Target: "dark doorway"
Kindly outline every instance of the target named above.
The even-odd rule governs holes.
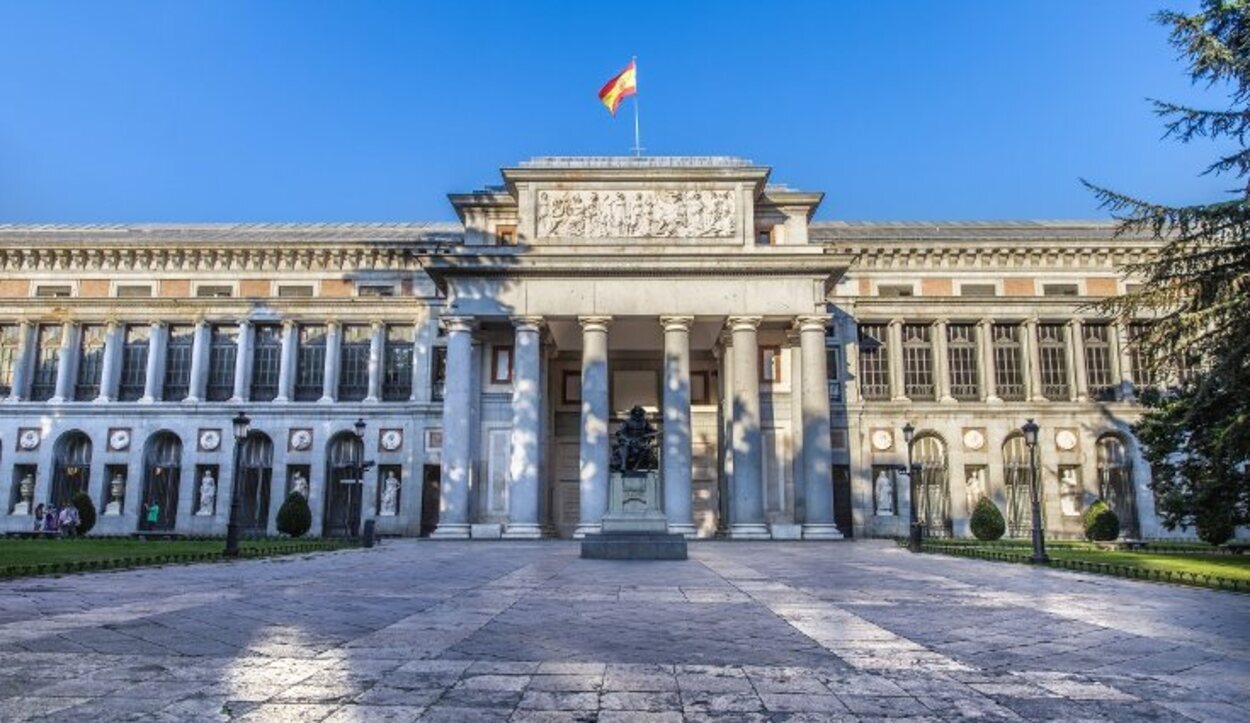
[[[263,432],[252,430],[244,442],[240,455],[241,461],[238,479],[240,497],[239,522],[241,532],[246,536],[264,536],[267,531],[271,490],[273,447],[271,439]]]
[[[49,501],[54,508],[59,508],[70,503],[73,496],[79,492],[87,492],[92,452],[92,442],[82,431],[71,431],[61,435],[54,448],[54,468],[53,483]]]
[[[327,449],[324,525],[324,535],[330,537],[353,537],[358,534],[361,516],[364,444],[351,432],[341,432],[330,440]]]
[[[144,452],[144,473],[139,530],[171,530],[175,528],[181,472],[182,445],[179,437],[168,430],[154,433],[147,441]]]
[[[441,469],[439,465],[424,465],[423,472],[421,518],[419,535],[426,538],[433,533],[437,527],[439,519],[440,494],[441,486]]]
[[[834,521],[844,538],[851,538],[853,534],[853,522],[849,466],[835,466],[832,470],[832,480],[834,500]]]

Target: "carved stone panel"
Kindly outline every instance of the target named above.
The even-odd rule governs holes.
[[[736,195],[731,189],[696,188],[680,190],[635,189],[631,190],[585,190],[581,191],[549,190],[539,191],[537,201],[537,236],[547,238],[630,238],[653,237],[680,238],[723,238],[732,236],[737,232]]]

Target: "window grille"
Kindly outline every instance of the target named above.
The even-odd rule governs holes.
[[[233,397],[235,366],[238,349],[238,327],[222,325],[212,327],[209,357],[209,370],[205,397],[210,401],[225,401]]]
[[[992,342],[994,358],[994,373],[996,394],[1005,401],[1025,401],[1025,388],[1023,376],[1021,328],[1018,324],[994,324],[992,330]]]
[[[1083,327],[1086,379],[1091,398],[1102,400],[1111,400],[1115,398],[1115,381],[1112,374],[1110,338],[1110,326],[1105,323],[1085,323]]]
[[[906,396],[914,400],[932,400],[936,398],[933,371],[933,359],[931,339],[931,327],[927,324],[904,324],[902,332],[903,338],[904,383]]]
[[[1063,324],[1050,323],[1037,325],[1040,357],[1040,370],[1042,393],[1049,400],[1068,400],[1070,396],[1067,375],[1067,359],[1068,351]]]
[[[366,397],[368,390],[369,372],[368,372],[371,336],[371,328],[367,325],[344,325],[342,333],[341,358],[338,392],[338,400],[343,401],[361,401]]]
[[[841,402],[843,396],[842,392],[841,365],[841,346],[831,346],[826,348],[826,365],[828,385],[828,393],[832,401]]]
[[[281,363],[282,331],[281,326],[274,324],[265,324],[255,326],[253,341],[252,370],[250,392],[250,399],[259,402],[272,401],[277,398]]]
[[[975,324],[952,324],[947,327],[950,386],[951,396],[958,400],[978,400],[980,396],[980,379],[977,361],[978,349]]]
[[[100,393],[107,329],[104,325],[82,325],[80,336],[80,353],[74,395],[76,401],[89,401],[95,399]]]
[[[0,397],[6,397],[13,393],[14,378],[21,342],[21,327],[14,325],[1,325],[0,330]]]
[[[437,346],[432,348],[431,367],[431,388],[432,398],[436,401],[441,401],[444,397],[446,374],[447,350],[445,346]]]
[[[953,531],[950,514],[950,486],[948,478],[948,466],[945,443],[932,434],[915,438],[913,453],[917,474],[913,487],[917,509],[917,520],[924,525],[924,535],[931,537],[950,537]]]
[[[1016,433],[1003,444],[1003,475],[1007,505],[1007,533],[1009,537],[1028,537],[1032,531],[1030,483],[1032,469],[1029,457],[1030,452],[1023,436]],[[1042,516],[1042,527],[1045,528],[1045,519],[1044,488],[1039,486],[1038,493]]]
[[[1112,436],[1103,436],[1098,440],[1096,454],[1100,497],[1110,506],[1120,520],[1122,537],[1135,539],[1140,537],[1131,462],[1124,444],[1119,438]]]
[[[166,401],[179,401],[187,397],[190,391],[190,380],[194,341],[194,326],[186,325],[174,325],[169,327],[169,333],[166,351],[162,399]]]
[[[386,332],[383,372],[382,397],[384,401],[406,401],[412,396],[412,369],[414,345],[414,327],[410,325],[387,325]]]
[[[890,400],[888,329],[887,324],[860,324],[859,329],[859,367],[861,396],[866,400]]]
[[[38,346],[36,352],[35,367],[31,384],[30,397],[31,401],[47,401],[55,394],[56,388],[57,370],[59,366],[63,328],[58,324],[40,325],[38,332]]]
[[[125,340],[122,353],[121,378],[118,398],[122,401],[135,401],[143,396],[145,389],[147,359],[149,351],[150,327],[143,325],[128,325],[125,330]]]
[[[296,376],[294,388],[294,400],[299,401],[316,401],[322,397],[324,390],[324,382],[326,343],[326,330],[324,326],[316,325],[301,325],[299,329],[298,346],[296,356]]]

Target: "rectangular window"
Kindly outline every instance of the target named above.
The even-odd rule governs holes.
[[[233,296],[233,287],[230,285],[202,285],[196,288],[196,296],[204,298],[224,298]]]
[[[412,393],[412,371],[415,327],[409,325],[387,325],[385,342],[382,387],[382,397],[384,401],[408,401]]]
[[[773,244],[773,235],[770,229],[757,230],[757,245],[767,246]]]
[[[1128,347],[1130,362],[1130,373],[1134,385],[1139,388],[1146,388],[1156,385],[1155,375],[1148,362],[1150,358],[1144,347],[1144,339],[1150,328],[1149,322],[1134,322],[1128,325]]]
[[[149,351],[150,326],[142,325],[128,325],[125,330],[125,338],[122,353],[121,375],[118,398],[122,401],[135,401],[143,396],[145,389],[147,360]]]
[[[866,400],[889,400],[891,395],[889,375],[888,326],[884,324],[860,324],[859,329],[859,370],[861,395]]]
[[[280,284],[277,288],[277,296],[281,298],[309,298],[314,296],[314,287],[311,285],[300,285]]]
[[[1064,284],[1043,284],[1043,296],[1053,296],[1072,297],[1079,296],[1079,288],[1078,284],[1070,283]]]
[[[950,395],[959,401],[974,401],[980,399],[980,378],[977,360],[978,350],[976,328],[975,324],[951,324],[947,327]]]
[[[31,401],[46,401],[55,395],[56,389],[57,370],[59,366],[63,328],[61,324],[45,324],[38,327],[38,343],[35,360],[35,367],[31,383],[30,396]]]
[[[517,241],[517,228],[513,223],[508,225],[498,225],[496,228],[496,236],[498,245],[515,245]]]
[[[395,288],[393,284],[370,284],[368,285],[359,285],[357,288],[357,295],[361,297],[391,297],[395,296]]]
[[[837,402],[842,402],[842,384],[841,373],[842,369],[841,358],[841,348],[837,346],[831,346],[826,348],[826,368],[828,383],[828,393],[832,401]]]
[[[934,400],[936,396],[933,369],[933,356],[931,340],[931,327],[927,324],[903,324],[903,340],[904,383],[906,396],[914,400]]]
[[[432,348],[431,365],[431,389],[432,399],[436,401],[441,401],[444,397],[446,374],[447,350],[445,346],[437,346]]]
[[[338,400],[343,401],[361,401],[367,396],[369,376],[368,371],[371,340],[371,326],[356,324],[342,326],[341,361],[338,390]]]
[[[212,327],[209,355],[209,370],[206,391],[207,401],[225,401],[233,397],[235,368],[238,349],[238,327],[230,325],[219,325]]]
[[[282,326],[275,324],[255,325],[253,337],[252,369],[250,391],[250,399],[259,402],[273,401],[277,397],[281,364]]]
[[[1086,379],[1091,399],[1114,400],[1117,380],[1113,379],[1112,372],[1110,340],[1110,326],[1105,323],[1085,323],[1083,328]]]
[[[0,398],[6,397],[13,393],[14,377],[21,345],[21,327],[17,325],[1,325],[0,330]]]
[[[152,285],[117,285],[115,291],[116,297],[121,298],[141,298],[152,297]]]
[[[995,389],[998,396],[1005,401],[1025,401],[1025,390],[1023,374],[1023,349],[1021,341],[1021,327],[1016,324],[994,324],[992,328],[992,345],[994,360],[994,371]]]
[[[1067,359],[1068,351],[1063,324],[1038,324],[1038,338],[1040,357],[1040,372],[1043,397],[1053,401],[1068,400],[1070,396],[1067,375]]]
[[[165,401],[181,401],[189,395],[192,358],[193,352],[195,327],[190,325],[170,325],[165,360],[164,378],[161,398]]]
[[[491,367],[491,384],[507,384],[512,382],[513,347],[505,345],[492,346]]]
[[[74,395],[76,401],[90,401],[99,396],[100,391],[106,343],[107,327],[102,324],[83,325],[80,331],[79,360]]]
[[[960,284],[960,296],[992,297],[997,295],[996,286],[993,284]]]
[[[299,330],[298,346],[296,354],[296,376],[294,386],[294,400],[299,401],[316,401],[322,397],[324,390],[324,381],[326,346],[326,330],[324,326],[316,325],[300,325]]]
[[[887,284],[878,285],[878,296],[883,297],[910,297],[914,296],[914,287],[911,285]]]
[[[782,380],[782,357],[780,348],[776,346],[760,346],[759,351],[759,382],[769,384],[779,384]]]
[[[72,286],[68,285],[38,285],[34,296],[48,298],[60,298],[72,296]]]

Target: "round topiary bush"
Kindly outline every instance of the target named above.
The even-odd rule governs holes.
[[[1198,538],[1214,546],[1223,545],[1235,535],[1235,528],[1229,515],[1220,513],[1213,514],[1201,514],[1196,517],[1196,529]]]
[[[1098,499],[1083,513],[1083,524],[1086,538],[1092,541],[1113,541],[1119,536],[1120,528],[1118,517],[1104,500]]]
[[[292,491],[287,496],[278,512],[277,519],[277,528],[280,532],[296,538],[306,534],[311,527],[312,521],[311,511],[307,499],[298,492]]]
[[[72,496],[71,502],[77,509],[80,520],[76,532],[79,535],[85,535],[95,526],[97,519],[97,511],[91,498],[86,492],[78,492]]]
[[[1005,520],[997,507],[987,496],[981,496],[976,504],[971,517],[970,524],[972,533],[980,541],[994,541],[1000,539],[1006,532]]]

